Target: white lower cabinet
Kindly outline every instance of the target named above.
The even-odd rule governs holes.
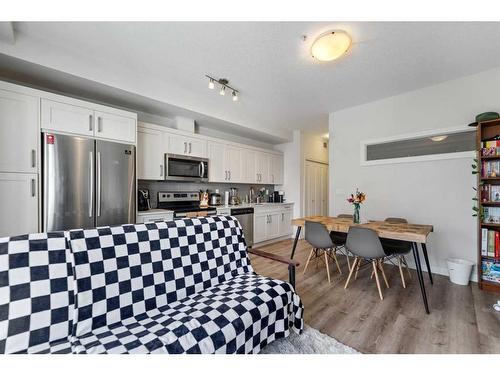
[[[38,179],[36,174],[6,173],[0,173],[0,208],[0,237],[18,235],[38,232],[38,217]]]
[[[254,219],[254,243],[257,244],[257,243],[274,239],[290,235],[292,232],[292,226],[291,224],[293,212],[293,204],[282,204],[284,205],[272,206],[265,205],[255,208]]]

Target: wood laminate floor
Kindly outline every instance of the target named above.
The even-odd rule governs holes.
[[[305,323],[364,353],[500,353],[500,314],[492,309],[493,303],[500,298],[498,294],[487,293],[479,290],[476,283],[466,286],[460,286],[450,283],[447,277],[434,274],[434,286],[429,283],[427,272],[424,275],[431,313],[429,316],[425,312],[415,271],[411,269],[412,279],[406,274],[407,288],[403,289],[397,266],[384,265],[390,288],[383,287],[384,301],[379,299],[375,283],[370,279],[371,267],[360,270],[357,280],[352,280],[347,290],[343,288],[348,272],[345,256],[338,256],[343,274],[339,274],[334,264],[330,263],[332,282],[328,284],[324,262],[311,262],[304,277],[302,271],[311,247],[302,239],[298,245],[295,258],[302,263],[297,271],[296,288],[305,306]],[[262,275],[288,280],[287,266],[268,259],[251,256],[251,260],[255,270]],[[258,249],[289,257],[293,240],[284,240]]]

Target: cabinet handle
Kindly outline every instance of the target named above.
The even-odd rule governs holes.
[[[160,164],[160,176],[163,176],[163,165]]]
[[[102,122],[102,117],[99,116],[98,119],[98,132],[102,132],[102,127],[103,129]]]
[[[225,171],[225,181],[227,181],[227,171]]]
[[[189,154],[191,154],[192,150],[192,145],[190,141],[189,143]]]
[[[93,130],[93,115],[91,115],[93,114],[89,115],[89,131],[92,132]]]
[[[31,180],[31,196],[34,197],[36,196],[36,181],[33,177]]]
[[[284,213],[281,214],[282,218],[282,221],[284,221]]]
[[[36,150],[34,149],[31,150],[32,167],[32,168],[36,168]]]
[[[274,174],[272,174],[272,181],[274,184]]]
[[[229,177],[229,181],[231,181],[231,171],[228,171]]]
[[[187,153],[187,142],[184,142],[184,153]]]

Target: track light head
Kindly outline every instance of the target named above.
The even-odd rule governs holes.
[[[215,87],[214,80],[212,79],[209,80],[208,88],[210,89],[214,89]]]
[[[232,93],[232,100],[234,101],[238,101],[238,97],[237,92],[233,90]]]
[[[223,96],[225,95],[225,91],[226,87],[225,86],[221,86],[219,93],[222,97]]]

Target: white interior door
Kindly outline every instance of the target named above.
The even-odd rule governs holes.
[[[306,216],[326,215],[328,211],[328,165],[307,160],[305,168],[305,210]]]

